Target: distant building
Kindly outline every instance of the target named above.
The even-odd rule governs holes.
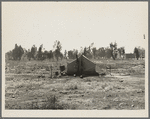
[[[124,58],[127,59],[131,59],[135,58],[135,55],[131,53],[129,54],[124,54]]]

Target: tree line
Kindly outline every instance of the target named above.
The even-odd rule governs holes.
[[[117,47],[117,43],[116,42],[112,43],[110,43],[108,47],[101,47],[97,49],[96,47],[93,47],[94,43],[92,43],[87,47],[81,47],[79,52],[77,49],[69,50],[70,51],[65,50],[63,54],[61,51],[62,51],[62,45],[59,40],[58,42],[57,39],[54,43],[53,48],[53,50],[47,51],[48,50],[43,50],[43,43],[38,49],[34,44],[31,48],[31,49],[26,50],[25,48],[22,48],[21,44],[19,47],[16,43],[14,49],[6,53],[6,55],[7,59],[12,60],[20,60],[25,58],[25,57],[29,60],[33,59],[34,60],[44,60],[48,59],[51,60],[55,60],[55,58],[58,62],[58,60],[67,59],[74,59],[79,55],[83,54],[84,55],[90,59],[92,58],[97,59],[106,59],[113,58],[114,60],[119,57],[120,58],[124,58],[125,50],[125,48],[123,47]],[[135,47],[133,52],[137,60],[145,55],[145,51],[144,49],[139,47],[137,48]]]

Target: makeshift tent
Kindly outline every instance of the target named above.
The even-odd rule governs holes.
[[[96,64],[91,61],[86,57],[83,55],[82,55],[78,58],[77,56],[76,60],[72,61],[72,62],[67,64],[67,74],[70,75],[75,75],[73,74],[80,75],[100,75],[95,71],[96,65]]]

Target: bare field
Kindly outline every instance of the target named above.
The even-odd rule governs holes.
[[[63,109],[68,110],[72,109],[79,110],[134,110],[145,109],[145,60],[111,60],[107,61],[103,60],[93,60],[97,63],[96,71],[100,73],[107,73],[103,76],[92,76],[83,78],[70,76],[64,76],[53,78],[50,77],[49,65],[55,62],[43,61],[19,61],[21,62],[15,61],[6,61],[5,82],[5,108],[8,109]],[[63,61],[54,64],[60,65],[61,64],[67,64],[67,61]],[[111,65],[111,69],[106,70],[106,65]]]

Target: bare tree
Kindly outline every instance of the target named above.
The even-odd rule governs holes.
[[[138,48],[135,47],[134,49],[134,53],[138,61],[139,57],[139,53]]]
[[[110,43],[111,53],[112,58],[115,60],[117,56],[117,43],[116,42],[113,44],[114,43]]]
[[[95,46],[93,49],[92,47],[92,50],[94,58],[95,59],[97,49],[96,48]]]
[[[54,54],[58,62],[58,58],[62,56],[61,55],[62,46],[60,42],[61,41],[57,41],[57,39],[54,43],[53,47],[55,50],[54,49]]]

